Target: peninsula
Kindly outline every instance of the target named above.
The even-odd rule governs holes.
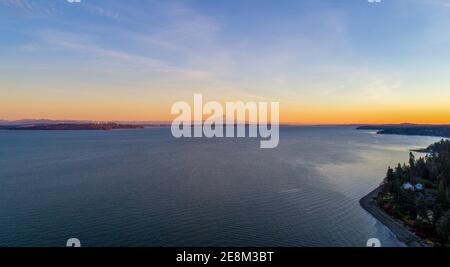
[[[361,130],[376,130],[378,134],[387,134],[406,135],[429,136],[446,137],[446,138],[450,137],[450,125],[438,125],[416,124],[410,124],[406,123],[404,124],[396,124],[374,125],[370,125],[360,126],[356,129]]]
[[[110,123],[60,123],[56,124],[50,124],[28,125],[17,125],[7,126],[9,125],[0,126],[0,129],[9,130],[103,130],[126,129],[139,129],[145,127],[142,125],[126,124]]]
[[[426,148],[427,156],[416,159],[411,151],[408,164],[399,164],[394,168],[389,167],[383,181],[379,187],[360,200],[361,206],[389,228],[398,238],[408,246],[450,246],[450,140],[442,140]]]

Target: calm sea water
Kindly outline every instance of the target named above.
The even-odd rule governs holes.
[[[359,206],[359,199],[379,184],[388,166],[407,161],[409,149],[426,147],[438,138],[377,135],[367,131],[358,131],[351,127],[282,127],[280,134],[280,143],[277,149],[260,149],[258,139],[173,139],[168,128],[154,128],[139,130],[97,131],[0,131],[0,246],[64,246],[67,239],[73,237],[79,238],[84,246],[364,246],[368,238],[378,237],[384,246],[401,246],[392,233]]]

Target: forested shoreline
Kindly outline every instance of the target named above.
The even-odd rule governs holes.
[[[392,216],[404,222],[415,234],[424,239],[429,245],[438,246],[450,246],[450,140],[441,140],[441,141],[431,145],[425,150],[429,152],[423,157],[415,158],[414,154],[410,152],[409,163],[399,164],[394,168],[389,167],[377,198],[377,204],[386,212]]]

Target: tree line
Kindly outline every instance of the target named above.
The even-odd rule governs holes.
[[[411,151],[409,157],[409,162],[404,164],[399,164],[394,168],[389,167],[377,199],[378,204],[387,212],[411,226],[419,236],[426,238],[435,244],[440,245],[450,246],[450,140],[441,140],[441,141],[431,145],[427,148],[428,154],[424,157],[416,158]]]

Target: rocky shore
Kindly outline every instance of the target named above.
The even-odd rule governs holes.
[[[425,245],[422,240],[413,233],[401,222],[393,218],[382,210],[376,203],[376,198],[380,189],[379,187],[360,199],[360,205],[368,212],[379,221],[389,228],[399,240],[409,247],[424,247]]]

